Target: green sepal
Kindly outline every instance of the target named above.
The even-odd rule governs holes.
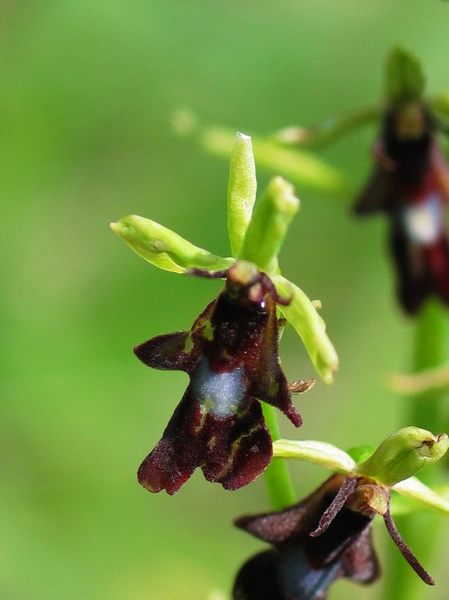
[[[251,217],[254,204],[256,198],[257,184],[255,166],[251,138],[239,131],[236,136],[230,159],[230,164],[227,195],[227,222],[228,234],[232,255],[237,257],[240,252]]]
[[[445,454],[449,447],[449,439],[446,433],[435,435],[426,430],[415,427],[408,427],[402,429],[386,438],[369,458],[363,462],[358,464],[356,470],[357,474],[375,479],[380,483],[390,487],[412,476],[423,467],[437,461]]]
[[[448,516],[449,516],[449,501],[442,495],[433,490],[423,483],[416,477],[410,477],[398,483],[391,488],[400,494],[400,495],[412,500],[417,501],[425,505],[426,507],[434,509]],[[418,508],[410,503],[409,510],[406,512],[412,512]]]
[[[365,460],[372,455],[375,449],[372,445],[365,444],[361,446],[353,447],[347,450],[347,453],[353,458],[356,463],[360,463]]]
[[[312,361],[318,373],[326,383],[331,383],[335,372],[338,368],[338,356],[332,343],[327,335],[324,321],[318,313],[313,303],[301,289],[280,275],[276,275],[271,278],[278,292],[282,297],[292,299],[288,305],[279,307],[289,323],[293,326],[301,338]]]
[[[421,100],[423,95],[425,84],[425,79],[421,64],[415,55],[401,48],[394,48],[388,56],[386,63],[386,92],[388,101],[392,104],[395,105]]]
[[[299,208],[299,200],[295,197],[292,185],[280,177],[275,177],[270,182],[265,192],[257,202],[247,229],[241,250],[239,254],[239,259],[246,260],[255,264],[270,276],[278,271],[277,257],[291,221]]]
[[[355,462],[348,453],[329,443],[312,440],[303,440],[299,441],[283,439],[280,439],[273,442],[273,456],[276,458],[293,458],[310,462],[321,465],[340,472],[349,473],[353,471],[356,465]]]
[[[222,258],[194,245],[171,230],[149,219],[136,215],[129,215],[110,225],[111,229],[129,244],[136,253],[151,264],[164,270],[179,273],[184,273],[190,269],[203,269],[214,271],[226,269],[235,262],[233,258]]]

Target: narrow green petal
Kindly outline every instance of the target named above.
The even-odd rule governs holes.
[[[360,463],[365,460],[372,455],[375,449],[372,445],[365,444],[360,446],[348,448],[347,452],[354,460],[356,463]]]
[[[428,507],[435,509],[449,516],[449,501],[424,484],[417,477],[411,477],[394,485],[392,489],[405,497],[416,500],[424,504]]]
[[[257,184],[255,166],[251,138],[243,133],[238,132],[235,141],[231,155],[227,195],[227,220],[228,234],[232,256],[238,256],[241,249],[247,228],[250,221],[256,196]]]
[[[279,458],[294,458],[307,461],[327,467],[331,469],[346,473],[352,472],[355,467],[355,463],[351,456],[337,447],[329,443],[311,440],[304,440],[298,441],[281,439],[273,442],[273,456]]]
[[[325,194],[347,195],[349,184],[345,176],[339,171],[309,152],[282,146],[273,140],[252,136],[252,143],[257,166],[266,170],[280,174],[300,185]],[[227,159],[234,145],[235,135],[232,130],[222,127],[206,127],[200,131],[199,141],[202,146],[209,152]]]
[[[129,244],[132,249],[140,256],[153,265],[162,269],[178,273],[183,273],[192,268],[205,269],[212,271],[227,269],[235,260],[231,258],[222,258],[194,245],[169,229],[149,219],[135,215],[129,215],[110,225],[112,230]]]
[[[325,382],[330,384],[333,380],[333,376],[338,367],[338,357],[333,345],[326,333],[326,329],[324,321],[318,313],[314,305],[301,289],[280,275],[276,275],[272,278],[278,292],[283,297],[292,299],[289,305],[279,307],[289,323],[293,326],[301,338],[317,371]]]
[[[275,177],[270,182],[267,189],[263,195],[257,202],[243,242],[243,245],[238,259],[246,260],[255,264],[263,271],[270,275],[276,273],[278,269],[277,257],[291,221],[299,208],[299,200],[295,197],[292,185],[280,177]]]

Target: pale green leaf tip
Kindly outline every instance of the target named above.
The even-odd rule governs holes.
[[[412,476],[423,467],[439,460],[447,451],[449,447],[449,437],[444,433],[435,435],[426,430],[415,427],[406,427],[386,438],[369,458],[357,466],[357,474],[370,477],[387,486],[392,486],[397,483]]]
[[[236,136],[236,144],[241,144],[239,143],[247,144],[251,144],[251,136],[239,131],[237,131]]]
[[[300,201],[295,194],[293,185],[282,177],[281,176],[277,176],[272,178],[269,184],[267,192],[272,196],[278,211],[289,216],[293,216],[298,212],[300,205]]]
[[[449,516],[449,502],[446,496],[441,494],[441,490],[438,490],[440,493],[430,488],[422,482],[417,477],[411,477],[394,485],[392,489],[400,495],[413,500],[418,501],[426,506]]]
[[[421,100],[423,95],[425,84],[425,79],[422,67],[420,62],[416,56],[402,48],[398,47],[392,50],[389,55],[386,62],[386,89],[388,101],[392,104],[396,105]]]
[[[333,383],[335,379],[335,374],[338,369],[338,363],[332,366],[332,368],[320,369],[320,373],[322,380],[325,384],[329,385]]]
[[[132,225],[133,221],[137,216],[135,215],[130,215],[122,218],[115,222],[111,222],[109,226],[112,231],[121,238],[130,243],[130,225]]]
[[[142,258],[154,266],[164,270],[181,274],[191,269],[197,268],[212,271],[221,270],[227,268],[235,261],[231,258],[224,258],[213,254],[193,244],[173,231],[150,219],[136,215],[128,215],[110,226],[114,232],[120,237]]]
[[[292,458],[306,461],[321,465],[340,472],[349,473],[353,471],[355,467],[355,463],[351,456],[339,448],[329,443],[312,440],[293,440],[281,439],[273,442],[273,456],[279,458]]]

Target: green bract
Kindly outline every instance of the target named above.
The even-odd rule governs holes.
[[[390,54],[387,60],[386,67],[386,91],[388,101],[395,105],[412,101],[421,100],[424,91],[425,79],[421,65],[417,58],[411,53],[401,48],[396,48]]]
[[[310,440],[304,440],[298,441],[281,439],[274,442],[273,449],[273,457],[292,458],[306,460],[313,463],[319,464],[338,471],[347,473],[355,470],[356,464],[352,458],[344,451],[329,443]]]
[[[162,269],[182,274],[194,269],[213,272],[226,270],[238,259],[251,262],[270,276],[280,295],[291,300],[290,305],[280,307],[284,315],[301,337],[318,372],[326,382],[331,382],[338,363],[336,352],[325,331],[325,326],[314,305],[299,288],[280,275],[277,257],[291,221],[299,207],[299,200],[295,197],[292,185],[280,177],[273,178],[253,209],[256,191],[256,180],[251,138],[238,132],[232,151],[228,188],[228,233],[233,258],[220,257],[191,243],[169,229],[149,219],[135,215],[128,216],[111,225],[112,230],[125,240],[137,254],[152,264]]]
[[[392,489],[398,492],[403,496],[422,503],[429,507],[439,511],[449,516],[449,501],[427,486],[414,476],[395,484]]]
[[[428,431],[415,427],[408,427],[400,430],[383,441],[373,454],[365,461],[358,465],[357,470],[359,474],[368,476],[377,480],[384,485],[391,486],[413,475],[423,467],[438,460],[445,454],[449,447],[449,437],[445,434],[434,435]]]

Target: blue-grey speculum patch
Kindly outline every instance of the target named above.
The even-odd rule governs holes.
[[[442,201],[438,194],[432,194],[425,202],[409,206],[404,209],[403,216],[406,230],[410,239],[417,244],[425,246],[434,243],[441,236],[443,228],[444,220],[442,212]]]
[[[218,418],[225,418],[234,415],[239,408],[240,403],[244,395],[244,371],[242,367],[237,367],[231,371],[227,372],[216,373],[210,369],[207,358],[203,357],[194,374],[191,380],[191,386],[195,397],[200,404],[209,412],[214,416]]]

